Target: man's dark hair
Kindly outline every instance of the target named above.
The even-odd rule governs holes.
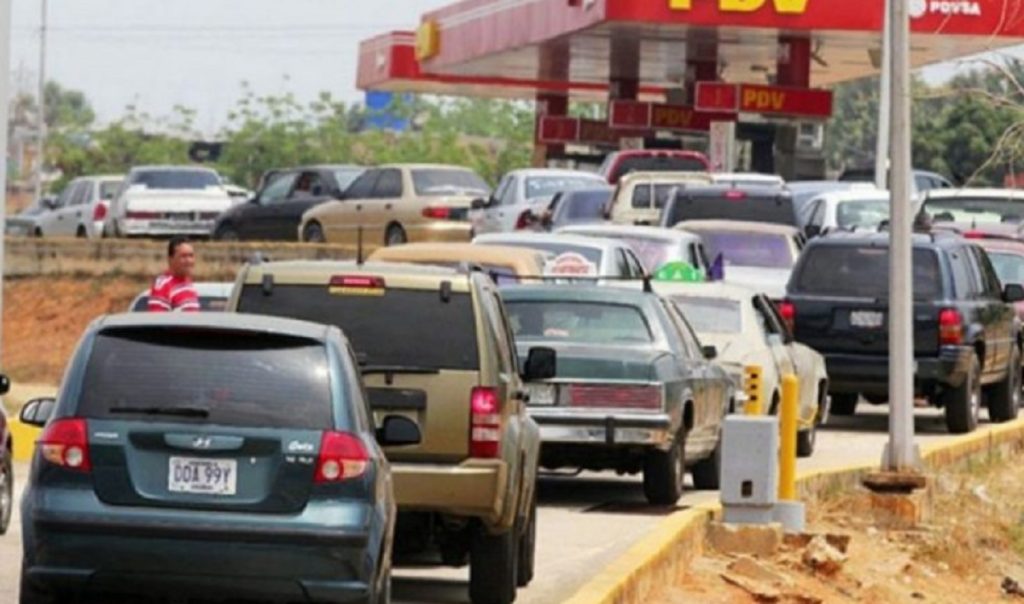
[[[184,236],[175,236],[170,239],[167,250],[168,252],[168,259],[174,256],[178,248],[182,245],[190,242],[188,238]]]

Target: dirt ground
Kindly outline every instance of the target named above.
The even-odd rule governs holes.
[[[3,369],[15,383],[36,383],[55,384],[59,383],[66,363],[86,326],[99,315],[124,311],[137,294],[148,285],[145,281],[120,277],[82,279],[65,277],[9,279],[4,285],[3,314]]]
[[[929,602],[957,604],[1024,601],[1024,473],[1019,468],[1024,455],[970,466],[962,470],[931,478],[932,509],[924,524],[912,531],[878,531],[866,515],[862,496],[842,496],[809,510],[808,533],[850,538],[845,554],[833,546],[824,556],[830,563],[822,565],[810,560],[809,550],[821,554],[821,541],[809,547],[805,541],[789,540],[774,557],[761,559],[708,551],[675,588],[658,601],[675,604],[735,604],[755,602],[903,604]]]

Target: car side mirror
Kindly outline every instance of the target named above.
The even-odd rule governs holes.
[[[1016,283],[1010,283],[1005,286],[1003,293],[1003,300],[1007,303],[1014,303],[1024,301],[1024,286]]]
[[[489,200],[482,198],[476,198],[471,201],[471,210],[480,210],[485,209],[490,206]]]
[[[389,415],[384,418],[381,427],[377,429],[376,436],[378,443],[384,446],[407,446],[419,444],[422,439],[421,431],[418,425],[410,419],[406,417],[398,415]]]
[[[23,406],[19,416],[22,423],[28,425],[39,427],[44,426],[50,418],[56,404],[56,400],[51,397],[43,397],[30,400]]]
[[[805,228],[805,236],[809,239],[822,235],[822,229],[820,225],[807,225]]]
[[[57,199],[53,197],[44,197],[41,201],[42,207],[49,210],[53,210],[57,208]]]
[[[521,376],[524,381],[531,382],[554,378],[556,376],[557,364],[557,354],[555,350],[547,347],[534,347],[529,350]]]
[[[716,347],[712,345],[706,345],[702,347],[702,354],[705,359],[710,361],[716,359],[718,355],[718,352]]]

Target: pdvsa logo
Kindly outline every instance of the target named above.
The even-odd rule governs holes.
[[[927,15],[956,16],[960,15],[977,17],[981,15],[981,3],[973,0],[910,0],[908,9],[909,13],[912,18],[921,18]]]
[[[752,13],[758,11],[769,5],[773,6],[776,12],[780,14],[802,14],[806,12],[809,0],[717,0],[720,12]],[[691,10],[694,0],[668,0],[670,9],[675,10]]]

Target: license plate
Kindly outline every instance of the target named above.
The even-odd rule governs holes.
[[[883,325],[884,317],[883,312],[873,311],[851,311],[850,316],[850,326],[860,328],[879,328]]]
[[[236,494],[237,486],[237,462],[233,460],[173,457],[169,458],[168,491],[179,493],[202,494],[230,496]]]
[[[529,384],[530,398],[529,404],[539,406],[551,406],[555,405],[556,399],[556,389],[554,385],[548,384]]]

